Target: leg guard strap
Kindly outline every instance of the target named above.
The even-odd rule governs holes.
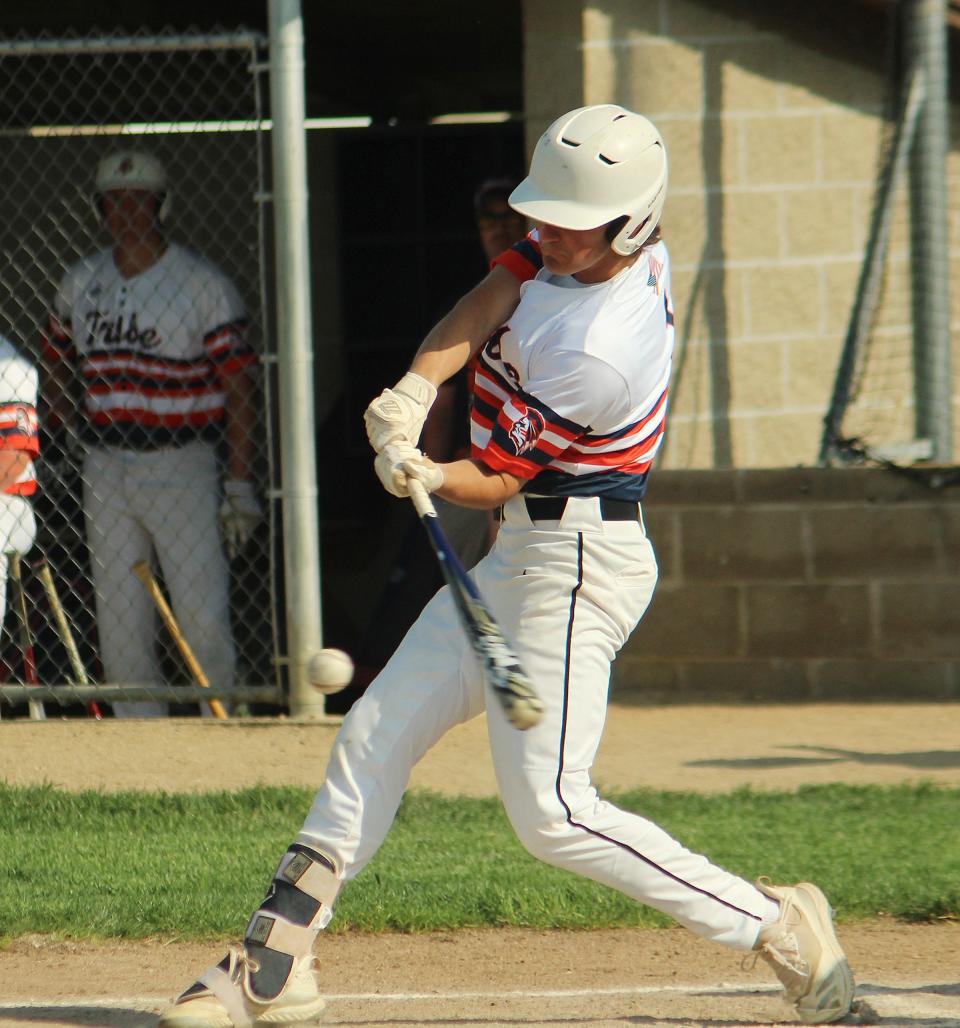
[[[236,970],[237,956],[233,951],[229,957],[229,963],[225,969],[222,964],[210,968],[197,980],[218,998],[236,1028],[252,1028],[253,1022],[248,1014],[243,1000],[242,979],[238,977]]]
[[[310,953],[317,933],[329,917],[329,911],[341,884],[334,861],[323,853],[295,843],[282,858],[267,896],[249,923],[244,938],[245,950],[256,962],[258,969],[250,973],[249,982],[254,1000],[268,1002],[278,996],[285,986],[296,961]]]

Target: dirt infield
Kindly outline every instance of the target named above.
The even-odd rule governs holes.
[[[765,967],[742,968],[739,955],[677,929],[657,931],[552,932],[474,931],[449,934],[322,937],[318,949],[319,968],[329,1000],[326,1023],[341,1025],[686,1026],[768,1025],[790,1019]],[[960,705],[824,705],[793,707],[613,707],[594,777],[606,789],[638,786],[721,792],[744,784],[759,789],[789,789],[805,783],[930,781],[960,786]],[[68,788],[192,790],[234,788],[237,782],[316,785],[321,779],[336,724],[280,722],[95,722],[0,723],[0,778],[12,783],[47,782]],[[141,942],[91,946],[26,937],[0,952],[0,1026],[99,1025],[121,1028],[152,1025],[162,1004],[222,953],[222,947]],[[883,1026],[960,1026],[960,925],[909,926],[879,921],[840,929],[861,989]],[[451,733],[416,770],[412,786],[477,796],[495,792],[482,719]]]

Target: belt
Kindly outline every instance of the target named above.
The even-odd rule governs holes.
[[[531,521],[560,521],[567,506],[568,497],[523,497]],[[601,519],[605,521],[638,521],[640,516],[639,504],[635,502],[619,500],[606,497],[599,497]]]

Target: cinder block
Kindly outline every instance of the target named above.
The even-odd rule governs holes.
[[[722,470],[660,471],[655,470],[651,476],[645,503],[646,508],[657,506],[709,506],[715,504],[729,504],[737,501],[738,494],[736,473]]]
[[[953,582],[929,582],[925,583],[890,583],[882,585],[879,592],[879,652],[884,657],[901,659],[905,658],[960,657],[960,633],[958,629],[958,611],[960,607],[960,584]]]
[[[784,235],[779,229],[782,223],[781,210],[782,195],[778,191],[760,190],[745,190],[734,192],[726,192],[722,197],[722,239],[711,238],[711,244],[717,247],[716,253],[711,249],[710,254],[726,260],[747,260],[774,259],[782,256]]]
[[[702,48],[685,45],[666,36],[654,41],[637,40],[618,54],[622,58],[626,81],[630,81],[634,106],[653,117],[658,113],[701,113],[705,106]]]
[[[666,440],[670,440],[672,429],[678,419],[687,420],[704,416],[710,409],[710,385],[709,344],[700,341],[689,340],[686,345],[681,368],[679,360],[670,387]]]
[[[960,576],[960,497],[950,492],[937,494],[938,506],[942,523],[944,555],[944,562],[943,571],[948,576]]]
[[[839,105],[877,111],[882,110],[887,84],[884,76],[865,66],[861,60],[840,59],[824,52],[822,48],[814,48],[801,45],[791,45],[784,55],[784,67],[790,71],[782,93],[782,103],[786,109],[798,108],[807,109],[830,105]]]
[[[852,255],[849,260],[835,260],[831,262],[830,271],[823,286],[823,296],[824,308],[822,315],[824,331],[837,335],[838,348],[842,342],[848,327],[861,272],[861,259]],[[835,364],[830,368],[824,370],[824,377],[832,383],[835,376]]]
[[[656,0],[606,0],[601,9],[597,7],[583,5],[585,35],[587,39],[610,42],[615,44],[640,34],[658,34],[665,31],[665,20],[661,4]]]
[[[783,345],[779,341],[765,340],[761,342],[731,342],[728,347],[729,373],[731,382],[729,408],[732,414],[749,414],[759,411],[782,411],[796,405],[798,398],[785,396],[785,361]]]
[[[811,699],[818,700],[888,701],[895,700],[926,701],[950,700],[956,695],[947,664],[942,661],[928,660],[831,660],[811,663]]]
[[[780,337],[784,334],[810,335],[817,336],[821,331],[818,312],[821,276],[818,267],[781,263],[773,265],[753,268],[746,272],[747,283],[747,335],[752,336],[767,336]]]
[[[807,510],[806,517],[810,529],[812,573],[817,580],[841,579],[924,578],[941,572],[943,518],[939,510],[932,506],[905,506],[877,508],[865,506]]]
[[[751,118],[744,125],[745,177],[746,183],[760,185],[814,183],[819,180],[818,153],[818,122],[816,117],[804,115],[786,116],[782,115]]]
[[[659,580],[661,584],[676,579],[681,575],[677,550],[678,526],[678,513],[665,508],[648,507],[645,503],[643,509],[643,518],[647,535],[653,545],[659,568]]]
[[[786,257],[816,257],[821,256],[851,258],[859,257],[856,247],[859,224],[856,219],[857,212],[854,191],[847,187],[836,186],[832,188],[806,189],[785,192],[783,196],[784,208],[784,222],[783,243]]]
[[[878,175],[878,159],[883,122],[875,113],[853,108],[831,107],[821,113],[821,134],[823,146],[823,177],[826,182],[863,183],[873,189]]]
[[[745,462],[753,469],[773,468],[812,464],[816,461],[820,445],[822,426],[821,418],[807,413],[788,412],[759,414],[743,417],[747,458]]]
[[[672,661],[644,661],[635,659],[623,651],[612,664],[610,698],[618,703],[645,704],[659,704],[676,702],[675,697],[682,694],[682,669],[679,663]]]
[[[709,585],[690,586],[661,583],[654,595],[653,600],[639,627],[635,630],[624,651],[646,658],[674,658],[681,659],[738,656],[741,651],[738,589],[733,587]]]
[[[805,574],[805,560],[802,536],[802,516],[799,510],[777,509],[751,509],[739,506],[732,508],[719,508],[683,511],[678,514],[681,529],[682,574],[687,585],[698,580],[727,581],[732,582],[770,579],[803,581]]]
[[[833,391],[833,380],[840,357],[842,340],[833,333],[824,338],[810,338],[799,340],[789,340],[784,343],[786,363],[786,391],[789,404],[800,403],[807,405],[812,403],[819,409],[826,411]]]
[[[921,483],[877,468],[828,468],[811,467],[740,471],[737,478],[739,498],[746,503],[787,502],[820,503],[895,503],[920,500],[924,502],[930,499],[930,490]]]
[[[690,471],[696,469],[710,468],[714,463],[713,421],[708,412],[701,416],[674,418],[669,423],[657,475],[670,471]]]
[[[677,263],[672,272],[678,341],[687,338],[713,344],[742,336],[745,330],[745,300],[747,293],[747,271],[730,267],[710,267],[694,272],[682,266],[682,247],[673,248],[668,203],[665,239]],[[699,264],[699,253],[687,253],[687,257],[695,264]]]
[[[868,591],[866,584],[785,584],[746,584],[746,606],[747,654],[751,657],[777,657],[787,659],[807,659],[819,657],[865,657],[871,654],[871,627]]]
[[[753,22],[729,9],[729,5],[721,5],[703,0],[671,0],[665,7],[666,18],[664,31],[676,36],[689,36],[699,39],[708,39],[712,36],[730,37],[731,35],[741,36],[745,39],[755,38],[758,34]]]
[[[723,119],[715,114],[686,114],[663,114],[655,118],[657,126],[663,135],[670,158],[670,195],[667,201],[667,211],[672,210],[673,199],[683,190],[702,190],[704,185],[713,186],[721,184],[728,188],[738,185],[741,180],[741,170],[739,130],[730,131]]]
[[[736,702],[791,703],[802,702],[810,698],[806,663],[802,661],[770,660],[749,660],[708,661],[688,662],[684,669],[684,692],[704,702]]]
[[[743,111],[775,111],[779,108],[780,84],[780,66],[783,51],[782,42],[775,37],[757,35],[752,38],[725,40],[710,45],[706,50],[708,63],[707,76],[709,81],[718,83],[719,89],[709,99],[709,105],[728,114]]]

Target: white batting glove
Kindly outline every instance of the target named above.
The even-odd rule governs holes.
[[[408,478],[417,478],[428,492],[434,492],[442,486],[444,479],[442,469],[415,447],[405,442],[387,444],[377,456],[374,463],[376,474],[387,491],[398,497],[407,497],[409,493]]]
[[[364,419],[369,442],[378,454],[391,442],[404,442],[413,446],[417,444],[426,416],[437,395],[436,386],[414,372],[407,372],[393,389],[386,389],[368,405],[364,415]]]
[[[220,509],[219,516],[223,540],[229,560],[233,560],[250,538],[254,529],[263,517],[263,509],[255,494],[253,484],[249,481],[229,479],[223,482],[223,499]]]

